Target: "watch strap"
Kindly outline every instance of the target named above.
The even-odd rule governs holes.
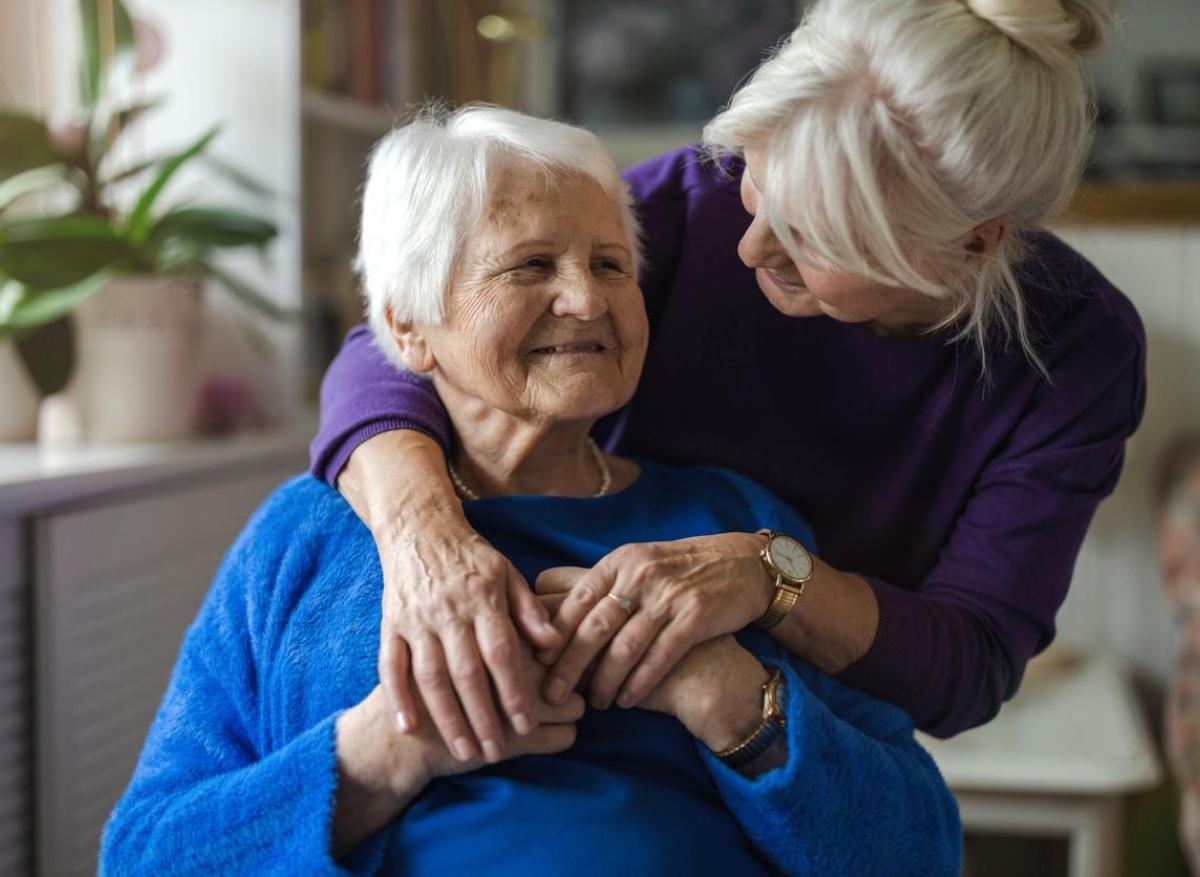
[[[786,721],[783,711],[784,683],[781,671],[775,670],[770,678],[762,687],[764,700],[763,719],[753,733],[739,744],[713,754],[728,766],[735,769],[748,764],[768,749],[784,732]]]
[[[777,576],[775,584],[775,593],[772,601],[768,609],[758,620],[754,622],[754,626],[763,629],[770,629],[781,623],[791,611],[804,590],[803,584],[795,588],[783,585],[781,577]]]

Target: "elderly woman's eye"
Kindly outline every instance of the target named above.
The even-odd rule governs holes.
[[[599,273],[625,273],[624,265],[619,261],[615,259],[602,259],[593,263],[593,270]]]
[[[548,270],[554,266],[551,259],[544,257],[533,257],[522,262],[518,267],[520,269],[543,270]]]

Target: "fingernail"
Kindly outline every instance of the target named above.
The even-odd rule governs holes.
[[[512,718],[513,728],[521,735],[526,735],[534,729],[532,723],[527,715],[523,713],[517,713]]]
[[[468,761],[472,757],[473,749],[469,740],[465,737],[459,737],[454,741],[453,746],[455,757],[460,761]]]
[[[558,704],[565,698],[567,687],[566,681],[559,677],[554,677],[548,686],[546,693],[547,699],[552,703]]]
[[[395,720],[401,734],[406,734],[413,730],[414,724],[408,714],[404,710],[396,711]]]
[[[632,705],[633,700],[632,696],[627,693],[621,693],[616,700],[619,707],[627,709]]]
[[[495,763],[501,760],[502,754],[498,745],[493,740],[483,740],[482,745],[485,759],[490,763]]]
[[[590,703],[593,709],[598,710],[603,710],[606,706],[605,700],[599,696],[594,695],[590,699]]]

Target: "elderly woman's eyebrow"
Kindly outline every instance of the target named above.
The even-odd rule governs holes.
[[[628,257],[632,254],[627,245],[614,241],[612,242],[603,242],[596,244],[595,249],[603,251],[616,251]]]

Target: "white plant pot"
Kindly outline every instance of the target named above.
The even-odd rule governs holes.
[[[95,443],[163,441],[184,438],[193,433],[201,366],[202,297],[200,281],[186,276],[129,275],[116,277],[76,310],[77,349],[76,378],[71,389],[86,440]]]
[[[36,436],[39,402],[39,393],[17,352],[13,343],[0,341],[0,442],[18,442],[31,440]]]

